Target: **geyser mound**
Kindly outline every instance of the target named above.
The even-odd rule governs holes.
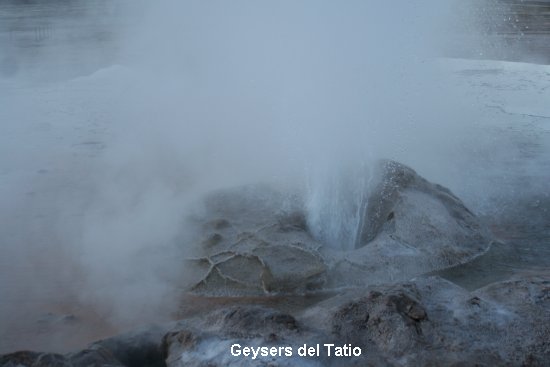
[[[467,209],[463,203],[446,188],[429,182],[409,167],[393,161],[381,161],[375,171],[373,189],[359,196],[357,206],[363,208],[355,248],[349,249],[336,248],[315,238],[308,227],[304,194],[282,192],[267,186],[249,186],[211,193],[205,198],[202,212],[192,220],[198,234],[195,249],[195,257],[187,261],[188,289],[193,293],[216,296],[232,296],[298,293],[351,286],[360,286],[405,280],[420,274],[449,267],[466,262],[485,252],[490,247],[491,239],[488,231],[474,214]]]

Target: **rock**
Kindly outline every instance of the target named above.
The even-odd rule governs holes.
[[[260,307],[236,307],[231,309],[214,312],[211,316],[214,321],[211,323],[215,324],[216,322],[220,324],[220,329],[225,333],[229,335],[250,334],[267,336],[272,337],[277,333],[287,331],[299,331],[299,326],[296,320],[293,316],[276,311],[268,308]]]
[[[69,367],[68,362],[63,355],[52,353],[42,353],[27,351],[20,351],[18,352],[12,353],[0,356],[0,366],[3,367]]]
[[[281,245],[269,246],[259,247],[253,250],[253,253],[260,258],[265,265],[267,270],[265,275],[262,280],[264,289],[268,292],[301,292],[309,290],[319,289],[325,282],[324,275],[326,268],[321,257],[316,252],[304,249],[297,246]]]
[[[319,336],[312,334],[305,330],[292,315],[264,307],[250,305],[246,306],[231,307],[223,310],[215,311],[203,316],[186,320],[165,336],[163,343],[167,358],[166,363],[168,367],[187,366],[275,366],[294,366],[298,365],[313,366],[325,366],[322,358],[303,358],[298,356],[295,348],[292,356],[284,356],[284,348],[291,346],[298,346],[305,341],[317,340]],[[231,355],[231,348],[234,344],[242,348],[246,346],[257,348],[263,346],[269,348],[273,347],[282,352],[282,357],[262,356],[255,358]]]
[[[495,366],[545,366],[550,360],[550,302],[548,298],[550,283],[550,272],[543,272],[503,282],[470,292],[436,276],[423,277],[410,281],[350,290],[325,300],[301,312],[290,314],[259,306],[247,305],[214,311],[182,322],[163,338],[168,366],[231,366],[276,365],[289,366],[300,365],[323,366],[437,366]],[[328,357],[324,350],[319,357],[309,358],[280,357],[254,360],[230,355],[231,345],[292,347],[295,355],[304,342],[310,345],[329,343],[337,345],[349,344],[360,347],[365,354],[358,357]]]
[[[35,367],[88,367],[92,366],[113,367],[157,367],[165,366],[165,357],[161,343],[164,335],[173,327],[173,323],[164,325],[147,327],[96,342],[82,350],[64,355],[51,353],[19,352],[0,356],[0,367],[14,367],[18,366]]]
[[[352,284],[362,285],[404,280],[413,276],[454,266],[471,260],[487,251],[492,241],[490,233],[474,214],[469,211],[456,196],[442,186],[430,183],[402,164],[390,161],[380,163],[379,174],[379,182],[368,197],[365,205],[363,224],[359,231],[359,240],[355,250],[347,252],[332,265],[333,272],[327,276],[336,284]]]
[[[304,214],[292,203],[285,204],[287,200],[285,195],[266,186],[247,186],[240,188],[216,192],[206,197],[204,205],[204,214],[194,221],[202,232],[197,251],[198,257],[188,260],[186,266],[190,290],[196,294],[216,296],[239,296],[264,295],[268,293],[298,293],[321,288],[325,281],[326,264],[317,249],[320,245],[311,238],[306,229]]]
[[[447,189],[439,185],[428,182],[409,167],[393,161],[381,161],[378,170],[379,182],[367,198],[366,209],[356,247],[362,247],[367,245],[383,232],[391,237],[412,245],[422,250],[428,250],[434,247],[460,243],[464,252],[471,251],[475,253],[486,250],[488,234],[483,228],[474,214],[469,211],[460,200]]]
[[[85,349],[78,352],[67,355],[66,359],[70,362],[69,366],[78,367],[100,366],[105,367],[121,367],[126,366],[119,361],[118,361],[114,355],[108,350],[104,348],[99,345],[93,345],[90,347]]]
[[[304,312],[303,324],[317,325],[324,330],[329,331],[341,343],[347,343],[360,346],[370,354],[374,353],[389,363],[392,359],[397,365],[397,359],[424,347],[426,343],[425,338],[426,330],[429,326],[429,314],[425,307],[420,300],[421,296],[415,284],[411,283],[392,286],[379,286],[359,291],[347,293],[328,300]]]
[[[235,366],[469,366],[547,366],[550,359],[550,270],[525,274],[470,292],[437,276],[426,276],[404,282],[371,286],[343,291],[303,310],[290,313],[264,306],[245,304],[202,313],[174,324],[146,329],[99,341],[82,351],[66,355],[30,352],[19,352],[0,356],[0,367],[27,366],[32,367],[49,366],[72,367],[89,366]],[[255,358],[231,355],[231,348],[238,345],[241,350],[245,347],[267,347],[282,351],[280,356],[262,356]],[[323,347],[326,342],[338,345],[348,344],[362,349],[361,356],[329,357]],[[299,356],[297,350],[305,344],[309,346],[321,345],[321,355],[308,357]],[[287,347],[292,349],[292,356],[283,356]]]
[[[108,351],[99,347],[93,347],[72,354],[64,355],[52,353],[42,353],[23,351],[0,356],[0,367],[86,367],[92,366],[113,367],[120,367],[124,366]]]
[[[317,325],[322,329],[329,330],[344,342],[362,345],[370,352],[378,355],[389,363],[411,366],[436,365],[506,365],[517,366],[526,365],[541,366],[550,361],[550,346],[548,342],[550,335],[550,303],[545,300],[549,287],[550,272],[543,272],[534,277],[526,277],[494,284],[471,293],[438,277],[426,277],[404,283],[368,287],[364,290],[351,291],[325,301],[304,312],[298,319],[302,324]]]
[[[472,293],[478,297],[497,306],[495,313],[500,326],[507,321],[504,326],[507,332],[500,337],[502,353],[510,361],[517,365],[536,366],[547,366],[550,360],[550,270],[518,275],[509,280],[491,284]]]
[[[172,326],[172,322],[164,325],[156,325],[142,328],[123,334],[96,342],[91,345],[90,350],[95,350],[104,351],[115,358],[121,365],[135,367],[162,367],[166,364],[164,362],[165,356],[162,347],[162,338]]]
[[[550,272],[527,274],[471,292],[429,273],[468,261],[485,252],[491,243],[491,236],[479,220],[449,190],[425,180],[411,169],[396,162],[386,161],[380,164],[376,184],[367,195],[361,195],[356,206],[363,209],[355,249],[339,249],[318,241],[309,230],[303,195],[283,193],[267,186],[249,186],[212,193],[205,198],[202,209],[190,220],[194,254],[185,263],[187,290],[196,299],[204,299],[200,311],[176,323],[147,328],[96,342],[80,352],[65,355],[23,352],[0,356],[0,367],[53,365],[58,366],[267,366],[460,366],[473,365],[545,366],[550,360]],[[341,357],[328,356],[324,343],[356,346],[362,350],[361,355]],[[274,348],[280,356],[242,356],[243,347]],[[298,356],[298,347],[321,345],[320,356]],[[282,307],[283,303],[293,303],[292,297],[315,299],[294,307]],[[231,347],[241,348],[239,357],[231,354]],[[230,300],[238,300],[238,306],[227,306]],[[288,347],[293,355],[285,355]]]
[[[363,210],[356,248],[348,250],[338,250],[316,240],[308,230],[304,203],[305,199],[296,193],[286,194],[264,185],[250,186],[215,192],[205,198],[202,213],[193,220],[200,234],[195,252],[197,256],[186,264],[190,283],[188,289],[196,294],[212,296],[259,296],[272,293],[292,294],[345,287],[401,281],[417,275],[454,266],[471,260],[488,249],[492,240],[488,231],[472,213],[449,190],[425,180],[410,168],[392,161],[385,161],[380,163],[375,179],[378,183],[369,193],[356,199]],[[367,198],[363,203],[361,197]]]

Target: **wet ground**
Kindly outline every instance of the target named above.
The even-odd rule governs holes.
[[[117,57],[117,40],[116,33],[125,27],[129,18],[121,15],[121,1],[96,0],[88,1],[65,1],[61,0],[45,1],[8,1],[0,3],[0,75],[6,78],[21,77],[35,81],[50,81],[64,79],[89,74],[98,69],[114,63]]]
[[[514,275],[550,268],[550,200],[538,198],[526,202],[518,203],[513,218],[502,218],[496,222],[494,218],[486,218],[497,240],[487,253],[466,264],[435,273],[470,290],[474,290],[494,282],[507,279]]]

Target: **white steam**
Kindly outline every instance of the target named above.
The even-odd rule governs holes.
[[[2,133],[3,152],[14,154],[1,160],[5,174],[1,191],[4,243],[0,257],[14,259],[2,271],[2,282],[9,277],[47,300],[51,295],[40,282],[45,272],[61,285],[61,294],[70,294],[113,323],[128,326],[164,318],[177,311],[178,280],[185,243],[180,239],[187,229],[183,224],[187,204],[209,190],[246,183],[268,181],[307,188],[308,223],[314,234],[333,247],[352,248],[361,210],[358,206],[369,184],[371,164],[377,158],[395,158],[449,185],[453,179],[448,174],[474,132],[467,102],[462,103],[433,58],[449,35],[445,26],[451,19],[451,1],[432,0],[356,1],[181,1],[171,0],[125,4],[132,18],[129,26],[116,30],[118,66],[110,66],[89,76],[48,85],[35,85],[25,77],[6,79],[2,117],[16,141],[26,142],[24,146],[12,143]],[[47,265],[44,269],[18,266],[30,260]],[[15,312],[17,302],[2,306],[1,313]],[[53,52],[60,58],[64,51],[62,42]],[[30,227],[46,228],[45,232],[27,233]],[[13,218],[14,210],[22,214]]]
[[[150,76],[138,93],[129,96],[132,109],[139,108],[140,135],[154,135],[175,149],[174,156],[181,158],[181,170],[190,169],[197,186],[217,186],[262,180],[297,180],[306,184],[309,192],[308,205],[310,227],[320,239],[336,247],[353,247],[353,234],[358,222],[357,198],[364,193],[368,169],[374,159],[383,157],[399,159],[411,164],[434,153],[422,151],[428,146],[436,150],[456,143],[456,132],[467,131],[466,123],[456,114],[460,107],[433,59],[440,44],[448,34],[445,25],[451,18],[452,3],[437,1],[395,1],[390,3],[357,1],[338,3],[327,1],[284,1],[272,2],[232,1],[189,2],[165,1],[150,7],[140,39],[146,41],[132,43],[131,54],[136,55],[135,66]]]

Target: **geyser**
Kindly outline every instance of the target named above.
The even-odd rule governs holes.
[[[369,166],[364,163],[363,167],[351,167],[347,169],[335,166],[325,168],[323,172],[310,174],[307,187],[306,208],[308,228],[312,235],[320,241],[337,249],[348,250],[355,248],[359,241],[360,234],[366,213],[367,201],[372,175],[368,170]]]
[[[56,308],[59,294],[68,295],[61,303],[84,305],[113,328],[169,318],[178,308],[182,258],[190,244],[181,239],[190,229],[182,224],[190,203],[211,190],[258,182],[267,182],[302,193],[306,225],[316,241],[337,251],[356,248],[372,179],[372,162],[382,157],[403,161],[435,181],[451,186],[448,168],[461,158],[465,140],[475,132],[464,106],[432,59],[441,40],[447,36],[445,24],[450,17],[451,1],[287,1],[169,1],[119,3],[131,16],[98,31],[91,43],[87,27],[81,44],[73,31],[81,23],[94,28],[110,11],[78,10],[78,21],[56,18],[56,11],[47,11],[53,31],[41,45],[0,47],[0,60],[21,60],[15,73],[9,63],[1,65],[0,118],[6,130],[0,145],[2,166],[1,219],[7,245],[2,247],[1,281],[12,303],[1,304],[2,330],[8,330],[29,311],[20,303],[31,295]],[[96,57],[85,57],[90,64],[69,66],[77,44]],[[2,34],[1,43],[28,39],[26,33]],[[320,274],[324,268],[312,260],[311,275]],[[25,303],[34,314],[44,307]],[[285,206],[293,198],[286,198],[278,204]],[[38,13],[49,5],[37,5]]]
[[[452,1],[407,1],[377,2],[351,1],[344,4],[327,1],[283,1],[259,3],[239,0],[228,3],[217,1],[207,3],[166,1],[150,4],[149,17],[131,50],[142,70],[151,77],[140,95],[129,95],[132,107],[138,106],[137,121],[156,110],[154,122],[139,124],[140,136],[159,135],[181,159],[182,169],[192,166],[196,186],[212,188],[256,181],[276,181],[301,185],[307,190],[307,222],[316,237],[336,248],[353,248],[362,210],[363,195],[368,188],[369,166],[377,158],[393,158],[415,165],[429,155],[432,160],[435,152],[426,152],[426,146],[433,146],[435,151],[457,145],[466,124],[458,119],[456,99],[433,59],[444,36],[448,34],[445,25],[450,22]]]

